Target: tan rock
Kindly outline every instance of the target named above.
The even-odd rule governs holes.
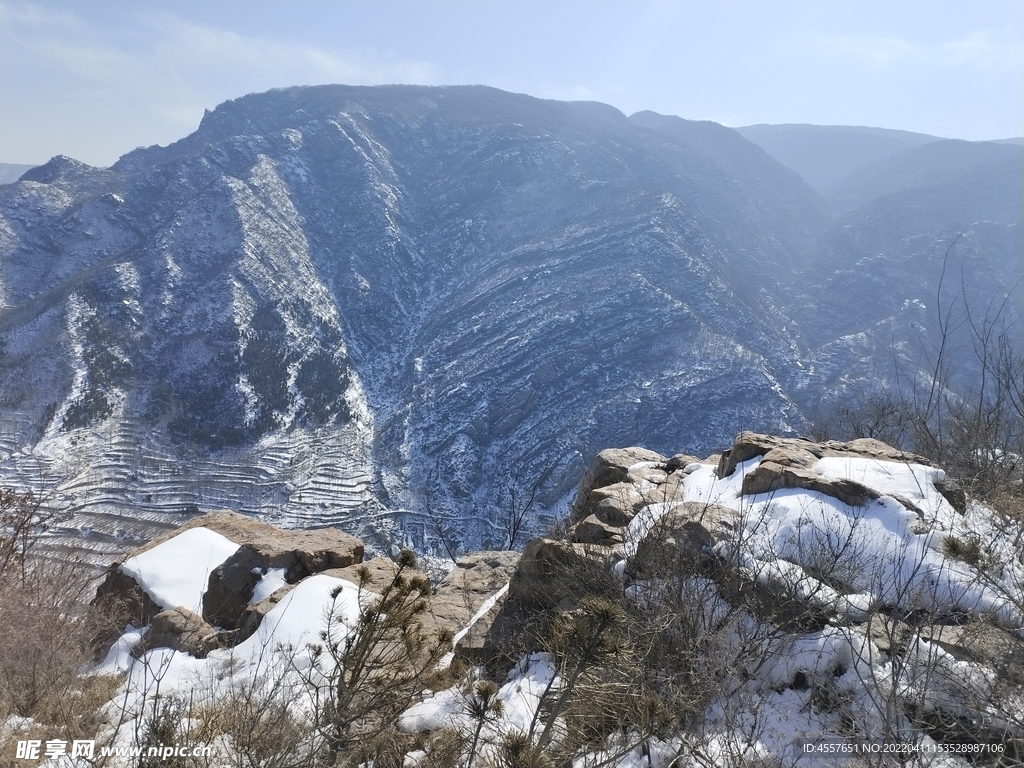
[[[596,515],[591,515],[574,525],[570,533],[570,540],[578,543],[610,546],[623,543],[623,528],[619,526],[613,526],[600,520]]]
[[[105,651],[117,638],[128,624],[138,627],[145,626],[164,609],[152,599],[135,580],[120,570],[117,563],[109,568],[103,581],[99,586],[92,604],[101,614],[109,619],[107,629],[95,639],[96,647]]]
[[[666,472],[671,473],[683,470],[688,466],[692,464],[703,463],[702,460],[694,456],[686,454],[675,454],[667,460],[665,467]]]
[[[621,482],[592,490],[588,497],[586,506],[580,509],[588,513],[583,517],[594,515],[602,522],[615,526],[626,525],[647,502],[644,497],[632,482]]]
[[[153,648],[165,647],[188,654],[197,658],[203,658],[219,645],[216,630],[195,613],[183,607],[177,607],[157,614],[152,619],[148,630],[133,651],[133,655],[139,657]]]
[[[580,520],[592,513],[593,509],[587,509],[587,502],[590,492],[595,489],[627,481],[630,467],[642,462],[651,462],[663,464],[667,461],[662,455],[644,448],[630,447],[631,448],[607,449],[602,451],[594,457],[579,483],[577,488],[576,499],[570,512],[570,520]]]
[[[880,497],[879,493],[857,482],[846,479],[829,480],[808,469],[796,466],[787,466],[771,461],[763,460],[754,471],[747,474],[744,478],[741,488],[743,494],[760,494],[788,488],[801,488],[817,492],[836,498],[851,506],[860,506]]]
[[[656,486],[666,483],[669,474],[662,468],[658,467],[641,466],[628,472],[627,477],[629,481],[641,486],[645,483]]]
[[[435,630],[447,629],[456,634],[464,630],[485,603],[508,584],[519,563],[521,553],[510,551],[486,551],[471,554],[459,559],[454,569],[438,584],[431,599],[430,616]],[[501,597],[457,640],[454,655],[470,664],[485,664],[494,650],[488,641],[493,623],[503,607],[505,597]]]
[[[718,541],[731,537],[739,523],[739,513],[732,509],[717,505],[688,502],[669,510],[639,546],[635,555],[630,561],[628,571],[631,576],[645,578],[673,569],[686,560],[691,562],[695,571],[701,569],[700,561],[712,559],[711,549]]]
[[[296,585],[287,585],[274,591],[271,595],[256,603],[247,606],[241,616],[239,629],[233,631],[231,644],[238,644],[254,634],[266,616]]]
[[[682,502],[685,497],[683,483],[686,476],[680,472],[675,472],[668,475],[664,483],[654,486],[649,486],[643,493],[644,505],[657,503],[676,502]]]
[[[525,605],[546,608],[572,604],[587,591],[584,586],[597,584],[601,578],[608,578],[607,566],[610,555],[607,547],[542,538],[536,538],[527,543],[518,566],[510,582],[509,596]]]
[[[805,438],[786,438],[745,431],[737,435],[731,448],[721,455],[718,467],[718,476],[723,478],[732,474],[738,464],[758,456],[769,458],[768,453],[773,452],[771,460],[783,466],[796,467],[809,467],[808,463],[827,456],[841,457],[846,456],[855,456],[880,460],[917,463],[931,466],[930,461],[924,457],[902,451],[875,439],[865,438],[854,440],[846,443],[835,441],[814,442]]]
[[[365,549],[359,540],[334,528],[294,531],[283,531],[231,512],[205,516],[224,529],[219,532],[242,545],[233,555],[211,572],[203,603],[203,617],[212,624],[233,629],[242,626],[244,613],[252,598],[255,585],[269,568],[285,569],[285,579],[290,585],[312,574],[360,563]]]

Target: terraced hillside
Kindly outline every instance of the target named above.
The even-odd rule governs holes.
[[[47,503],[72,512],[67,528],[101,553],[150,535],[192,511],[229,507],[294,527],[340,524],[381,548],[398,539],[427,551],[438,548],[443,534],[455,547],[499,546],[513,489],[521,500],[540,483],[529,521],[537,527],[564,506],[580,471],[598,447],[641,443],[661,452],[683,443],[706,452],[743,427],[786,433],[801,430],[829,390],[877,384],[879,355],[891,360],[891,330],[908,366],[933,334],[935,276],[951,236],[964,232],[962,259],[986,258],[977,295],[1014,285],[1020,223],[979,205],[949,205],[950,190],[898,189],[909,216],[892,222],[867,205],[833,224],[825,201],[798,177],[731,129],[645,113],[629,118],[603,104],[544,101],[480,87],[451,88],[322,86],[248,95],[207,112],[197,132],[170,146],[135,150],[105,170],[59,156],[0,190],[0,481],[46,492]],[[817,296],[858,297],[855,311],[832,312]],[[883,292],[875,289],[880,271],[860,266],[879,257],[888,265]],[[922,308],[915,327],[901,326],[905,307]]]

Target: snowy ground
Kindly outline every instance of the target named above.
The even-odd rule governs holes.
[[[742,478],[757,467],[760,458],[742,463],[731,476],[719,480],[712,465],[692,464],[684,481],[685,501],[721,505],[736,510],[742,524],[734,539],[719,543],[718,554],[734,560],[756,580],[831,611],[835,624],[813,633],[785,637],[749,618],[745,632],[762,643],[766,659],[732,680],[722,680],[722,696],[710,704],[699,727],[684,738],[648,739],[632,748],[627,735],[603,752],[580,756],[573,766],[615,765],[630,768],[688,765],[864,765],[880,756],[852,750],[902,748],[931,766],[967,766],[963,757],[942,752],[938,745],[901,715],[893,720],[886,709],[899,700],[919,697],[930,707],[969,716],[973,704],[992,693],[994,672],[954,658],[936,644],[917,637],[897,661],[881,651],[862,629],[862,622],[879,606],[939,612],[968,611],[990,615],[1007,627],[1021,627],[1022,579],[1012,548],[1001,543],[989,510],[974,504],[964,517],[956,513],[934,486],[945,478],[940,468],[862,458],[824,458],[814,468],[825,479],[849,478],[881,493],[881,498],[855,508],[818,492],[794,489],[741,497]],[[556,667],[547,655],[537,654],[521,662],[500,688],[503,713],[484,724],[481,754],[486,756],[503,734],[527,730],[545,685],[560,690]],[[468,713],[469,688],[454,688],[433,695],[407,712],[402,726],[412,732],[449,727],[471,735],[476,725]],[[942,554],[945,536],[974,537],[993,543],[994,554],[1003,564],[995,576],[981,577],[977,569]],[[648,505],[630,524],[621,553],[628,559],[668,511],[682,501]],[[712,598],[704,606],[708,616],[727,612],[723,602]],[[833,587],[810,575],[830,565]],[[831,708],[821,702],[824,689],[843,703]],[[646,594],[642,583],[628,588],[638,595]],[[414,766],[426,755],[417,753],[407,763]],[[910,511],[896,496],[918,508]],[[817,684],[796,684],[800,678]]]
[[[748,615],[729,630],[762,643],[767,658],[722,680],[721,692],[687,734],[632,743],[627,733],[608,743],[605,751],[579,756],[573,766],[619,765],[629,768],[716,764],[725,766],[745,764],[822,766],[862,764],[846,750],[862,742],[879,743],[880,736],[935,753],[924,764],[939,766],[968,765],[960,756],[938,753],[935,743],[901,715],[891,716],[893,702],[916,696],[930,706],[972,718],[993,692],[994,672],[957,658],[919,636],[911,640],[897,659],[884,652],[864,629],[864,620],[881,605],[912,611],[982,613],[1009,629],[1023,626],[1024,582],[1012,544],[1003,540],[988,510],[976,503],[960,516],[934,488],[944,474],[937,468],[858,458],[825,458],[814,468],[824,479],[849,478],[879,492],[881,497],[857,507],[816,492],[798,489],[741,497],[742,478],[756,468],[759,458],[742,463],[731,476],[719,480],[710,465],[696,464],[685,468],[684,501],[721,505],[737,511],[740,524],[733,539],[718,542],[715,553],[736,563],[751,578],[825,610],[834,618],[818,632],[783,635]],[[167,648],[155,648],[134,659],[131,652],[147,629],[129,627],[92,674],[122,674],[123,685],[103,710],[106,725],[97,738],[108,744],[132,744],[161,695],[187,694],[198,702],[224,700],[240,682],[272,674],[293,691],[297,708],[314,707],[309,681],[318,675],[308,647],[318,642],[331,607],[347,626],[355,626],[364,594],[351,582],[320,575],[302,581],[268,613],[256,634],[231,650],[215,650],[202,660]],[[562,690],[557,659],[541,652],[524,657],[499,686],[500,711],[479,729],[470,715],[471,684],[434,692],[404,713],[399,726],[410,734],[448,728],[479,737],[479,755],[492,754],[503,735],[530,730],[543,699]],[[231,555],[239,545],[207,529],[195,527],[121,565],[164,608],[183,606],[199,612],[209,572]],[[627,560],[674,503],[649,505],[631,522],[620,554]],[[946,536],[986,541],[985,571],[944,555]],[[708,624],[729,610],[707,579],[699,587]],[[270,571],[256,587],[256,601],[283,584],[282,573]],[[645,585],[633,582],[626,591],[645,600]],[[406,765],[419,766],[427,753],[409,753]],[[505,587],[477,612],[476,622],[504,592]],[[826,707],[821,701],[825,690],[842,704]],[[74,765],[67,757],[49,761],[51,768]]]

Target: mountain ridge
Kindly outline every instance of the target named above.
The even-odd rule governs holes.
[[[792,434],[807,424],[827,386],[871,381],[873,364],[833,335],[811,333],[828,318],[801,296],[826,281],[839,257],[857,262],[857,241],[893,249],[886,223],[858,208],[833,236],[821,198],[796,175],[730,129],[645,113],[628,117],[607,105],[546,101],[486,88],[316,86],[244,96],[207,113],[197,131],[168,147],[136,149],[105,170],[57,157],[0,192],[0,468],[6,481],[25,486],[46,475],[59,500],[82,512],[68,527],[109,542],[145,535],[176,509],[232,506],[288,526],[343,524],[378,547],[398,536],[425,552],[437,547],[445,526],[454,527],[469,548],[500,536],[493,514],[509,477],[543,478],[534,525],[556,515],[595,446],[642,443],[663,451],[682,443],[706,450],[743,426]],[[930,265],[952,226],[943,200],[912,204],[923,211],[897,239]],[[887,282],[895,306],[934,295],[931,272]],[[1000,229],[975,227],[964,243],[980,250],[1009,247]],[[1012,256],[978,287],[1013,285]],[[810,368],[829,344],[835,378],[819,380]],[[846,293],[870,292],[871,276],[852,270]],[[859,324],[885,325],[882,304],[870,301]],[[823,235],[854,243],[853,250],[828,246]]]

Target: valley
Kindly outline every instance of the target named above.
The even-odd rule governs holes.
[[[396,542],[436,555],[444,542],[465,550],[498,546],[509,487],[539,488],[529,528],[536,533],[565,512],[576,480],[595,452],[607,447],[638,444],[666,454],[680,444],[708,453],[744,428],[793,436],[807,431],[830,408],[928,373],[943,310],[964,303],[1014,324],[1023,314],[1020,145],[919,140],[815,187],[736,130],[644,112],[629,117],[601,103],[544,101],[483,87],[316,86],[250,94],[209,111],[196,132],[169,146],[137,149],[103,170],[60,156],[0,188],[0,482],[43,494],[47,504],[68,513],[61,529],[102,560],[201,511],[230,508],[289,528],[339,525],[381,552]],[[953,369],[969,380],[977,363],[962,338]]]

